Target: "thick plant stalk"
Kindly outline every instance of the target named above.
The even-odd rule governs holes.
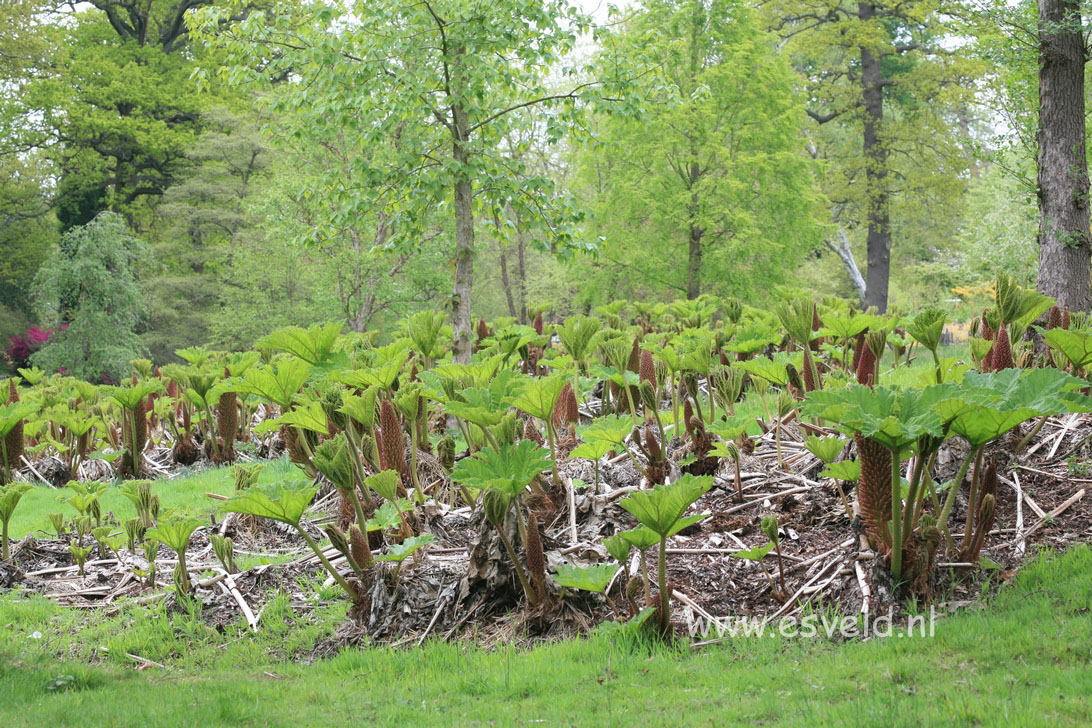
[[[539,602],[537,595],[530,583],[527,576],[520,565],[520,561],[516,552],[510,540],[505,532],[503,522],[500,524],[494,524],[498,531],[498,535],[510,557],[515,571],[529,603],[534,606]]]
[[[937,520],[937,527],[945,537],[948,549],[954,549],[954,543],[947,525],[950,514],[955,501],[956,493],[961,487],[972,460],[979,460],[981,456],[982,446],[969,452],[953,481]]]
[[[217,406],[217,434],[222,440],[220,454],[222,460],[234,460],[234,443],[239,421],[237,405],[237,396],[235,392],[226,392],[221,394]]]
[[[296,528],[319,559],[324,567],[339,584],[354,603],[358,605],[361,601],[360,597],[356,592],[349,584],[345,578],[340,574],[323,553],[321,549],[311,536],[297,523]]]
[[[550,449],[551,465],[552,480],[555,487],[560,487],[561,482],[557,468],[556,436],[553,424],[549,418],[543,422],[545,422],[547,433],[547,437]]]
[[[527,560],[527,565],[532,585],[536,592],[538,599],[541,600],[545,598],[546,579],[546,562],[537,520],[532,513],[527,520],[527,538],[525,545]]]
[[[900,539],[904,540],[912,533],[918,511],[917,504],[922,493],[920,488],[923,469],[923,459],[920,455],[914,458],[914,466],[910,478],[910,484],[900,534]],[[901,482],[898,489],[893,491],[893,502],[901,502]],[[899,543],[894,548],[899,549]]]

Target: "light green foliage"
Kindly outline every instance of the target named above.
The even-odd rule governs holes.
[[[847,482],[855,482],[859,479],[861,470],[860,462],[857,460],[845,460],[835,463],[831,463],[827,465],[825,469],[820,472],[820,476],[833,478]]]
[[[298,528],[303,514],[313,499],[317,489],[303,481],[283,481],[269,485],[252,487],[228,499],[223,505],[225,511],[246,514],[268,518],[288,524]]]
[[[299,327],[287,327],[278,330],[260,339],[254,344],[258,350],[266,349],[284,351],[313,366],[324,363],[333,354],[335,343],[342,329],[342,324],[335,322],[324,325],[315,325],[306,329]]]
[[[694,298],[704,291],[743,294],[782,281],[802,255],[820,242],[822,206],[815,190],[814,168],[800,149],[801,101],[793,89],[793,76],[785,59],[776,54],[748,5],[732,0],[697,3],[674,0],[651,0],[604,45],[600,63],[630,63],[639,79],[632,97],[643,109],[639,119],[613,115],[597,119],[595,140],[579,161],[584,194],[594,211],[593,224],[603,237],[603,274],[639,289]]]
[[[887,448],[897,452],[904,450],[924,435],[941,436],[944,431],[942,418],[918,392],[908,390],[899,392],[882,387],[872,388],[857,384],[852,384],[844,390],[818,391],[808,394],[803,407],[804,411],[811,416],[837,424],[849,434],[858,433],[882,443]]]
[[[1092,363],[1092,331],[1073,331],[1060,328],[1055,328],[1044,333],[1044,339],[1051,348],[1061,353],[1072,366],[1074,371],[1078,371]]]
[[[142,292],[137,282],[146,254],[145,246],[129,233],[123,218],[111,213],[103,213],[93,221],[66,233],[59,248],[41,268],[35,278],[35,289],[44,319],[55,324],[65,322],[69,325],[32,356],[32,362],[49,372],[63,367],[68,375],[95,382],[107,376],[112,382],[121,382],[131,370],[127,362],[143,353],[143,348],[135,333],[143,304]]]
[[[470,488],[492,490],[503,494],[510,499],[520,494],[535,476],[550,469],[549,451],[529,440],[521,440],[517,445],[506,444],[497,449],[486,447],[471,457],[459,461],[451,474],[452,479]]]
[[[291,69],[292,82],[277,89],[277,107],[290,114],[306,113],[312,133],[321,139],[334,131],[348,139],[354,151],[354,181],[362,192],[349,197],[331,178],[316,188],[347,217],[375,212],[398,217],[404,223],[390,231],[385,244],[413,248],[436,202],[454,193],[457,253],[454,345],[458,361],[469,362],[471,338],[469,300],[474,213],[470,196],[477,192],[480,204],[503,212],[510,206],[541,212],[555,209],[552,179],[530,174],[522,164],[506,165],[495,152],[516,122],[515,108],[537,107],[546,121],[547,134],[555,141],[570,122],[577,98],[598,93],[595,85],[575,84],[569,93],[552,94],[545,84],[545,68],[574,46],[574,31],[587,21],[561,1],[513,0],[475,8],[443,0],[411,7],[395,2],[359,2],[346,9],[355,22],[342,24],[338,7],[289,2],[272,12],[254,11],[232,25],[230,34],[216,35],[239,2],[201,10],[199,24],[205,37],[215,39],[227,50],[229,66],[220,69],[220,79],[260,87],[276,68]],[[542,227],[555,242],[564,246],[573,240],[566,224]],[[282,50],[257,70],[254,65],[269,42],[277,43]],[[562,224],[566,207],[548,218]],[[361,102],[381,97],[383,104]],[[404,62],[390,65],[391,56]]]
[[[282,359],[272,366],[252,367],[239,380],[233,380],[232,386],[236,392],[254,395],[264,400],[285,408],[289,407],[300,389],[309,377],[311,368],[307,362],[291,357]]]
[[[708,491],[712,484],[712,477],[685,475],[673,484],[634,493],[620,500],[619,504],[659,537],[665,539],[685,528],[703,519],[704,515],[700,514],[683,518],[683,514],[691,504]]]
[[[841,452],[845,446],[846,440],[838,437],[820,437],[813,435],[808,435],[806,439],[806,449],[826,464],[831,463]]]
[[[568,565],[563,565],[559,567],[555,577],[559,585],[569,588],[601,593],[605,591],[610,582],[621,567],[619,564],[597,564],[589,567],[579,567]]]
[[[426,533],[406,539],[400,543],[392,544],[385,553],[375,556],[376,561],[386,561],[400,563],[420,549],[435,540],[435,536],[431,533]]]
[[[365,484],[374,490],[387,501],[392,502],[396,499],[396,493],[400,480],[397,471],[391,470],[385,470],[369,476],[365,480]]]
[[[615,415],[608,415],[598,419],[581,434],[587,442],[604,442],[613,445],[624,446],[625,439],[633,431],[633,420],[628,417],[622,417]]]

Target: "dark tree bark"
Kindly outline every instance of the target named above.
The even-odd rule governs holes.
[[[882,57],[863,45],[860,49],[863,111],[863,152],[866,168],[868,210],[867,215],[867,277],[864,305],[868,307],[875,306],[882,314],[887,308],[890,271],[891,244],[887,149],[882,136],[883,114],[883,89],[885,85],[882,66]],[[874,19],[876,9],[873,3],[863,2],[858,4],[858,16],[863,23]]]
[[[1086,59],[1081,27],[1079,0],[1039,0],[1039,97],[1038,192],[1040,217],[1038,290],[1073,310],[1088,311],[1092,302],[1090,290],[1090,228],[1089,183],[1085,147],[1086,142],[1084,68]]]
[[[702,229],[695,224],[691,224],[689,231],[687,294],[688,299],[695,299],[701,294],[701,272],[703,252],[702,247]]]

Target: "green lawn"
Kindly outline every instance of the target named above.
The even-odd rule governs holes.
[[[206,492],[227,495],[234,491],[231,468],[214,468],[194,472],[172,479],[155,480],[154,492],[159,496],[162,511],[178,510],[185,511],[204,518],[219,511],[220,501],[207,497]],[[47,513],[52,512],[63,513],[69,520],[78,513],[63,501],[73,493],[68,488],[56,489],[40,484],[23,496],[11,521],[10,537],[17,540],[32,532],[40,531],[50,536],[54,535]],[[100,498],[103,515],[112,512],[122,522],[136,515],[133,504],[121,494],[119,486],[111,486]],[[294,477],[302,477],[298,469],[286,458],[266,462],[259,482],[267,482]]]
[[[984,609],[969,611],[938,622],[935,636],[836,644],[824,639],[742,638],[700,650],[641,646],[600,636],[527,650],[505,649],[487,651],[471,646],[436,643],[402,651],[379,648],[351,649],[311,665],[292,660],[333,629],[345,613],[339,604],[322,606],[308,619],[293,614],[283,597],[266,609],[257,636],[234,624],[224,634],[205,626],[197,614],[167,616],[160,608],[129,607],[109,618],[86,612],[66,611],[45,600],[13,592],[0,599],[0,724],[7,726],[288,726],[340,724],[379,725],[734,725],[1089,725],[1092,717],[1092,551],[1084,545],[1063,556],[1042,556]],[[128,653],[161,663],[141,670]]]

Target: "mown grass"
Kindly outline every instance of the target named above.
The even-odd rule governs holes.
[[[153,490],[159,497],[162,511],[185,511],[204,519],[219,511],[220,501],[208,497],[206,493],[227,495],[233,492],[234,487],[231,468],[214,468],[182,473],[173,479],[157,479]],[[58,489],[38,484],[23,496],[11,521],[10,534],[13,539],[20,539],[31,533],[54,535],[47,514],[51,512],[63,513],[68,520],[77,514],[74,508],[63,501],[73,493],[67,488]],[[103,514],[112,513],[122,522],[136,515],[133,504],[121,494],[120,489],[115,483],[100,498]],[[266,462],[260,478],[263,483],[298,476],[299,471],[285,458]]]
[[[332,630],[344,613],[340,605],[322,607],[306,620],[294,614],[282,596],[263,612],[260,633],[251,636],[240,623],[221,633],[204,625],[198,614],[166,614],[162,608],[130,607],[110,618],[64,610],[40,598],[12,593],[0,600],[0,623],[9,637],[0,643],[0,722],[7,726],[77,725],[156,726],[297,726],[349,721],[364,725],[474,725],[543,723],[549,725],[862,725],[866,726],[1089,725],[1092,718],[1092,549],[1082,545],[1061,556],[1045,554],[1029,566],[984,609],[968,611],[940,621],[933,636],[835,644],[825,639],[805,641],[778,636],[741,638],[697,651],[613,640],[600,636],[525,650],[502,648],[490,651],[466,645],[431,643],[415,649],[357,648],[309,665],[290,661]],[[127,652],[164,665],[141,669]]]

